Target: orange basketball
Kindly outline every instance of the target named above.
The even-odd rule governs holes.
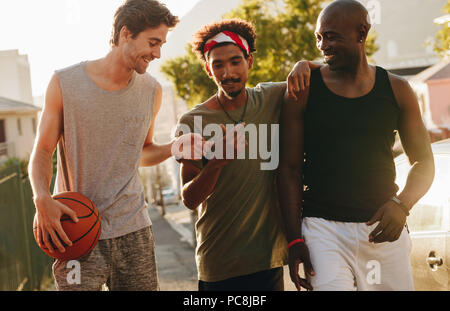
[[[50,253],[47,247],[44,244],[41,248],[46,254],[54,258],[62,260],[70,260],[79,258],[89,253],[95,246],[99,238],[101,230],[101,222],[100,215],[95,205],[91,200],[79,193],[75,192],[63,192],[53,196],[53,199],[57,200],[75,211],[79,220],[78,223],[73,222],[71,218],[65,214],[61,217],[61,224],[64,231],[68,237],[72,242],[72,246],[66,246],[62,240],[61,241],[65,249],[65,253],[61,253],[54,245],[54,252]],[[33,229],[34,236],[37,242],[36,235],[37,227],[36,223],[37,219],[35,214]]]

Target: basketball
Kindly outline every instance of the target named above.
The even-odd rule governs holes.
[[[54,258],[62,260],[70,260],[79,258],[89,253],[95,246],[99,238],[101,230],[101,221],[99,212],[94,203],[82,194],[75,192],[63,192],[53,196],[54,199],[63,204],[64,204],[76,212],[78,219],[78,223],[73,222],[69,216],[64,214],[61,218],[61,224],[63,229],[68,237],[72,242],[72,246],[67,246],[61,239],[61,241],[66,251],[62,253],[54,246],[54,251],[52,254],[45,245],[42,245],[41,249],[48,255]],[[33,231],[36,242],[37,241],[36,234],[37,230],[37,215],[35,215],[33,226]]]

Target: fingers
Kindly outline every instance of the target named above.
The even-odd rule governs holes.
[[[47,206],[39,206],[39,213],[37,213],[36,226],[33,230],[35,230],[36,241],[40,247],[45,248],[51,253],[55,252],[57,250],[60,252],[65,252],[65,247],[73,245],[71,241],[64,231],[60,220],[62,215],[65,214],[69,216],[75,223],[79,221],[75,211],[74,211],[65,205],[59,202],[51,201],[52,203]]]
[[[301,292],[301,286],[300,277],[298,274],[298,270],[299,262],[297,261],[294,263],[290,263],[289,266],[289,271],[291,280],[294,284],[299,292],[300,290]]]
[[[72,246],[72,243],[64,231],[60,222],[59,221],[52,224],[48,224],[38,231],[42,231],[42,235],[44,243],[43,244],[49,251],[53,253],[57,248],[61,252],[65,252],[65,246]]]
[[[304,87],[303,91],[307,91],[305,90],[308,89],[310,84],[310,80],[311,72],[310,68],[308,66],[308,70],[304,73]]]
[[[385,226],[382,232],[378,235],[374,237],[373,241],[374,243],[393,242],[397,240],[400,236],[403,229],[403,226],[397,226],[394,221]]]
[[[60,205],[63,213],[67,215],[71,218],[73,222],[77,223],[79,220],[77,216],[75,211],[65,205],[62,204]],[[56,225],[60,225],[60,221],[59,223]]]
[[[299,282],[300,286],[308,290],[308,291],[312,291],[313,289],[312,285],[309,283],[307,279],[299,278]]]
[[[295,65],[293,69],[289,75],[287,80],[288,94],[297,100],[300,93],[306,91],[309,86],[311,73],[310,62],[306,61],[300,61]]]
[[[62,239],[63,243],[68,246],[72,246],[72,242],[71,241],[66,234],[62,227],[61,223],[57,223],[59,224],[56,224],[56,233],[58,238]],[[62,250],[58,247],[60,250],[60,251]]]
[[[49,233],[50,233],[51,241],[56,248],[61,252],[65,252],[65,249],[61,242],[59,237],[55,231],[54,230],[50,230]]]
[[[190,133],[181,136],[177,138],[174,142],[171,147],[171,154],[180,159],[193,160],[197,160],[201,159],[204,152],[204,147],[205,142],[204,138],[200,134],[196,133]]]
[[[310,260],[309,253],[306,257],[305,255],[304,263],[304,267],[305,273],[306,273],[311,276],[314,276],[315,274],[315,273]]]
[[[296,101],[297,99],[296,93],[299,92],[299,86],[297,77],[295,74],[291,73],[288,77],[287,82],[287,87],[289,96],[294,98]]]
[[[206,141],[204,145],[203,152],[203,156],[207,157],[208,152],[210,152],[215,143],[214,141],[210,140],[211,141]]]
[[[298,263],[294,264],[292,270],[290,267],[290,274],[291,280],[294,284],[295,285],[297,290],[300,291],[302,290],[302,287],[306,289],[307,290],[311,291],[314,289],[313,288],[309,281],[305,278],[300,277],[299,273],[299,269],[298,269],[300,262],[296,262]]]
[[[381,208],[377,210],[377,211],[371,219],[367,222],[366,223],[367,226],[371,226],[372,225],[378,221],[382,220],[381,219],[381,217],[383,213],[382,209]]]
[[[400,237],[403,230],[402,228],[401,230],[400,230],[393,235],[391,240],[389,241],[392,242],[397,241]]]
[[[44,245],[42,235],[42,230],[38,227],[40,226],[38,226],[34,228],[36,239],[37,242],[40,247],[42,247]]]
[[[38,245],[41,246],[43,245],[42,242],[41,232],[39,224],[39,218],[37,214],[36,213],[35,218],[36,219],[33,228],[33,233],[35,238]]]
[[[380,243],[387,242],[389,239],[390,231],[389,231],[385,229],[379,234],[377,235],[373,238],[373,241],[375,244]]]
[[[201,141],[200,144],[196,144],[191,147],[191,151],[193,154],[192,159],[196,160],[200,160],[201,159],[203,154],[204,154],[203,145]]]
[[[204,152],[203,149],[205,141],[203,137],[197,133],[193,133],[191,137],[192,146],[191,147],[191,152],[193,152],[193,158],[194,160],[198,160],[201,159]]]
[[[296,89],[296,93],[299,94],[299,93],[304,91],[304,78],[303,73],[302,73],[298,75],[297,78],[298,87]]]
[[[45,230],[43,230],[42,233],[43,241],[43,245],[47,248],[50,253],[53,253],[54,251],[53,245],[49,239],[49,233]]]
[[[315,274],[309,257],[309,253],[307,253],[304,258],[303,264],[305,275],[314,276]],[[309,291],[311,291],[314,289],[313,288],[309,281],[305,278],[300,278],[299,276],[299,282],[301,286]]]
[[[383,228],[381,222],[376,226],[376,227],[369,235],[369,242],[374,242],[374,237],[378,235],[382,230]]]

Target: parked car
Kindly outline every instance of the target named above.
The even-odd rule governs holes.
[[[435,162],[435,177],[432,185],[427,193],[412,209],[410,215],[407,219],[407,223],[412,241],[412,246],[411,261],[415,286],[415,290],[450,290],[449,282],[450,276],[450,269],[449,265],[450,261],[450,139],[446,139],[432,144],[432,148]],[[397,175],[396,181],[401,190],[404,187],[410,167],[409,162],[404,154],[399,156],[395,159]]]
[[[177,204],[179,201],[179,199],[175,192],[175,190],[171,188],[165,188],[163,189],[162,190],[162,194],[164,201],[165,204]]]

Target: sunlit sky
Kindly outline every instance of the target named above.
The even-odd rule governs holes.
[[[100,58],[109,51],[109,40],[112,28],[112,21],[115,10],[122,4],[124,0],[0,0],[0,50],[18,49],[20,54],[27,54],[30,66],[33,96],[39,96],[44,94],[48,83],[54,70],[65,67],[84,60]],[[186,14],[199,0],[161,0],[170,9],[172,13],[180,17]]]

